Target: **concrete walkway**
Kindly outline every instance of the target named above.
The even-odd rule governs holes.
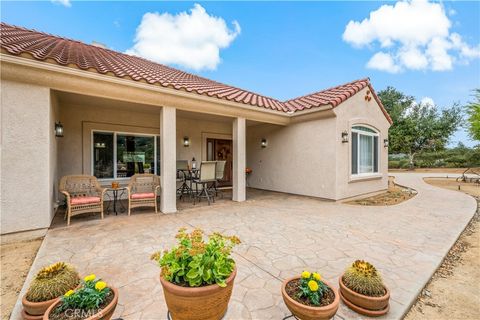
[[[74,223],[68,228],[60,228],[49,231],[40,249],[28,276],[26,284],[41,266],[61,260],[73,263],[83,275],[94,273],[119,288],[120,297],[116,315],[126,319],[166,319],[166,310],[157,265],[148,259],[152,252],[169,247],[174,243],[174,235],[181,226],[193,226],[203,228],[206,232],[216,231],[238,235],[243,242],[235,251],[238,272],[232,297],[226,319],[281,319],[288,314],[280,294],[281,281],[306,269],[319,272],[337,288],[339,275],[354,259],[366,259],[373,263],[381,272],[387,285],[391,290],[391,311],[384,319],[401,319],[475,212],[477,204],[473,198],[464,194],[431,186],[422,181],[423,176],[446,176],[441,174],[395,173],[397,183],[417,189],[418,193],[413,199],[397,205],[385,207],[366,207],[327,202],[305,197],[265,192],[244,203],[225,202],[220,204],[187,210],[171,215],[139,214],[129,217]],[[336,318],[341,319],[363,319],[342,304]],[[19,319],[20,305],[18,301],[11,319]]]

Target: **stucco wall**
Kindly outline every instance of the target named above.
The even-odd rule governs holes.
[[[296,123],[286,126],[264,125],[252,126],[247,129],[247,166],[252,168],[253,172],[248,179],[249,186],[257,188],[338,200],[387,189],[388,183],[388,149],[383,147],[383,140],[388,137],[389,124],[378,105],[373,98],[368,102],[364,100],[367,87],[334,109],[334,116],[320,119]],[[351,178],[351,142],[342,144],[341,137],[342,131],[346,130],[350,133],[351,127],[357,124],[366,124],[375,128],[379,131],[379,173],[373,177],[358,179]],[[260,143],[262,138],[267,139],[268,144],[266,148],[261,148]]]
[[[373,98],[369,102],[365,101],[365,96],[368,88],[365,88],[333,110],[337,116],[337,129],[335,134],[336,146],[336,162],[337,178],[336,183],[337,195],[337,199],[342,199],[382,190],[388,188],[388,148],[384,148],[383,144],[383,140],[388,138],[388,129],[390,125],[377,103]],[[355,125],[360,125],[364,124],[375,128],[379,133],[379,174],[373,177],[358,180],[351,177],[351,127]],[[349,143],[341,143],[341,132],[347,130],[349,134]]]
[[[51,96],[48,88],[2,80],[1,85],[1,159],[1,234],[18,231],[45,228],[49,226],[52,214],[52,197],[53,191],[52,178],[54,174],[51,169],[55,161],[53,144],[55,139],[52,133],[54,126],[54,115],[51,109]]]
[[[247,127],[247,164],[253,171],[247,179],[249,187],[331,199],[335,199],[335,146],[336,118],[331,118],[320,119],[297,123],[288,126],[262,125]],[[268,146],[262,149],[260,143],[262,138],[267,139]]]
[[[80,105],[61,103],[60,108],[60,117],[64,127],[64,138],[59,140],[59,177],[71,174],[91,174],[91,130],[100,130],[150,134],[160,134],[159,123],[160,110],[149,112],[136,110],[133,104],[131,109],[120,109],[104,107],[100,105]],[[177,133],[177,160],[191,160],[193,156],[199,161],[205,158],[205,145],[206,137],[231,137],[232,127],[231,123],[177,117],[176,129]],[[190,140],[190,147],[183,147],[183,136],[188,136]]]

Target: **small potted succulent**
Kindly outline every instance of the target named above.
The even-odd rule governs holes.
[[[98,278],[93,274],[85,277],[82,283],[77,289],[68,291],[58,300],[49,307],[43,316],[43,320],[59,320],[70,319],[81,320],[85,319],[90,320],[110,320],[118,303],[118,292],[116,288],[107,285],[107,283]]]
[[[374,266],[368,262],[361,260],[357,260],[339,277],[340,297],[349,308],[361,314],[366,315],[371,317],[385,315],[389,310],[389,305],[390,291],[384,284],[380,275]]]
[[[337,312],[339,305],[339,296],[337,290],[330,285],[327,281],[323,280],[320,274],[315,272],[304,271],[301,275],[292,277],[284,281],[282,287],[282,297],[287,307],[295,317],[304,320],[319,320],[332,318]]]
[[[23,308],[22,315],[24,319],[41,319],[46,310],[66,292],[79,286],[80,278],[78,273],[74,267],[63,262],[57,262],[57,263],[44,267],[38,272],[28,288],[27,293],[23,296],[22,301]]]
[[[161,268],[160,281],[163,288],[166,304],[172,318],[176,320],[192,319],[201,320],[210,319],[214,320],[222,318],[226,312],[232,291],[236,272],[236,265],[231,256],[231,249],[241,241],[235,236],[230,237],[217,233],[205,237],[203,230],[195,229],[191,233],[187,233],[185,228],[181,228],[176,236],[178,240],[178,245],[162,254],[158,252],[150,257],[157,262]]]

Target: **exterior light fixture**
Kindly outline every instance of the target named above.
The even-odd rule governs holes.
[[[55,136],[58,137],[62,137],[64,136],[63,132],[64,134],[64,129],[62,124],[60,123],[62,122],[56,122],[55,125]]]
[[[348,138],[349,135],[347,131],[346,130],[341,133],[342,143],[348,143],[349,139]]]
[[[264,138],[262,138],[261,141],[261,146],[262,148],[266,148],[267,146],[267,140]]]
[[[184,147],[188,147],[190,146],[190,142],[189,137],[185,136],[183,139],[183,145]]]
[[[387,148],[388,148],[389,144],[389,140],[388,139],[384,139],[384,147]]]
[[[95,144],[95,148],[99,149],[103,149],[107,147],[106,146],[105,142],[96,142]]]

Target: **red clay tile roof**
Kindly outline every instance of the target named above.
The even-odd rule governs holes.
[[[355,81],[339,86],[284,102],[252,92],[214,81],[138,57],[125,54],[73,40],[6,24],[2,22],[0,26],[0,44],[2,51],[14,55],[22,55],[27,54],[39,61],[52,60],[61,66],[76,67],[83,70],[97,72],[103,74],[111,74],[115,76],[162,86],[231,101],[283,112],[294,112],[326,105],[336,106],[367,86],[372,89],[368,78]],[[377,97],[373,94],[389,121],[391,120]]]

